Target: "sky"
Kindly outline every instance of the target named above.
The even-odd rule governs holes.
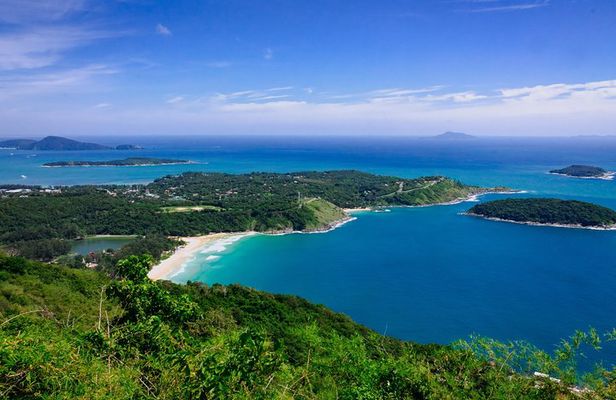
[[[616,135],[616,0],[141,0],[0,0],[0,137],[135,135],[265,134],[280,135],[427,135],[454,130],[480,135],[521,136]]]

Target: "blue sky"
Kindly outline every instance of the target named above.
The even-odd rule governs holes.
[[[0,0],[0,136],[167,134],[263,134],[426,135],[453,129],[483,135],[549,135],[616,134],[616,0],[461,0],[401,1],[282,0],[270,1],[240,0],[163,1],[143,0],[92,1],[86,0]]]

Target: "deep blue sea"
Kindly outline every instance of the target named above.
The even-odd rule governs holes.
[[[356,215],[357,219],[330,233],[275,236],[255,235],[209,249],[187,265],[184,272],[172,278],[176,281],[199,280],[209,283],[239,283],[267,291],[299,295],[343,313],[381,333],[415,341],[446,343],[475,334],[503,339],[525,339],[549,351],[561,338],[592,325],[602,332],[616,327],[616,232],[529,226],[490,221],[459,215],[474,204],[469,202],[455,205],[414,208],[393,208],[388,212],[363,212]],[[546,174],[549,169],[582,162],[616,171],[616,138],[522,139],[479,139],[453,142],[422,139],[377,138],[352,139],[334,138],[182,138],[123,138],[121,142],[143,144],[147,149],[136,152],[28,152],[0,149],[0,183],[57,185],[64,184],[147,182],[161,176],[190,170],[230,172],[353,169],[399,176],[446,175],[470,184],[490,186],[503,185],[528,192],[517,196],[546,196],[590,201],[616,209],[616,181],[574,179]],[[43,162],[62,160],[98,160],[123,158],[132,155],[188,159],[198,163],[192,165],[139,167],[41,168]],[[480,202],[503,196],[490,194],[481,198]],[[115,144],[103,138],[90,138],[98,142]]]

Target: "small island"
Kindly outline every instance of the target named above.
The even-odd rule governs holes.
[[[599,229],[616,229],[616,211],[596,204],[573,200],[565,200],[550,198],[526,198],[522,199],[506,199],[477,204],[468,211],[466,215],[476,216],[492,220],[528,224],[576,228]]]
[[[101,166],[151,166],[164,165],[187,164],[192,163],[187,160],[165,159],[142,157],[132,157],[118,160],[96,161],[61,161],[46,163],[42,165],[45,167],[78,167]]]
[[[556,169],[549,171],[552,174],[562,175],[570,177],[581,178],[602,179],[606,179],[610,180],[614,178],[615,173],[611,172],[599,167],[584,165],[571,165],[561,169]]]

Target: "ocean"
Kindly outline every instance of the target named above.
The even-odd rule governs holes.
[[[475,203],[467,202],[454,205],[413,208],[392,208],[384,212],[360,212],[355,220],[327,233],[271,236],[255,235],[211,246],[186,265],[183,271],[172,278],[175,282],[237,283],[272,292],[298,295],[344,313],[378,332],[423,343],[447,343],[476,334],[503,340],[523,339],[548,350],[576,330],[592,326],[603,332],[616,327],[613,308],[616,298],[616,232],[529,226],[491,221],[460,215]],[[362,138],[253,137],[163,138],[123,138],[121,142],[145,145],[143,151],[43,152],[0,150],[0,183],[59,185],[148,182],[161,176],[190,170],[230,172],[354,169],[375,173],[407,177],[446,175],[467,183],[485,186],[502,185],[527,192],[516,196],[543,196],[589,201],[616,209],[616,181],[575,179],[547,174],[548,170],[579,162],[616,170],[616,138],[575,138],[543,139],[513,138],[448,141],[378,137]],[[189,159],[196,164],[143,167],[41,168],[44,162],[64,160],[106,160],[135,156]],[[99,143],[118,144],[106,138],[88,138]],[[501,195],[485,195],[479,201],[505,198]],[[616,353],[607,356],[614,361]]]

